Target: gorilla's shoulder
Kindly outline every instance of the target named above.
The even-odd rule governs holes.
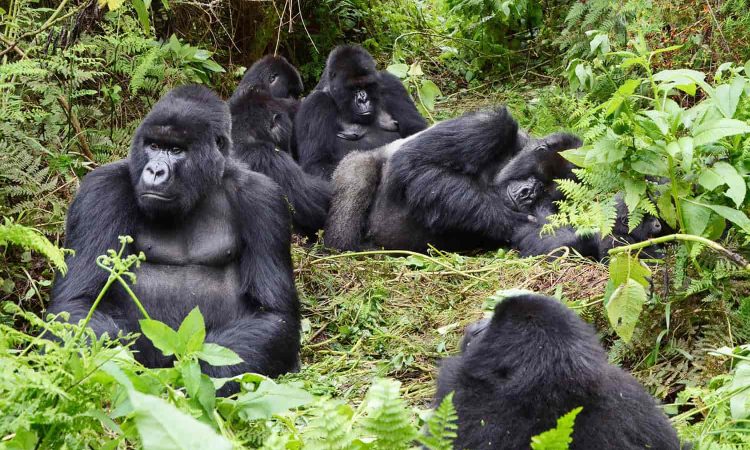
[[[304,106],[310,107],[310,105],[317,105],[321,104],[335,106],[333,98],[328,91],[318,90],[314,91],[303,100],[300,108],[300,112],[306,107]]]
[[[91,191],[97,191],[102,190],[110,195],[126,192],[132,192],[132,184],[130,179],[129,164],[128,159],[123,159],[118,161],[104,165],[98,167],[83,177],[79,194]]]
[[[251,170],[247,164],[236,160],[228,159],[225,171],[224,178],[226,185],[230,192],[242,192],[259,196],[266,195],[281,195],[281,190],[277,183],[267,176],[261,173]]]

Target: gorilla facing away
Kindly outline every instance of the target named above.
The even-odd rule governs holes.
[[[294,142],[300,164],[306,172],[329,179],[340,160],[353,150],[367,150],[376,148],[393,141],[413,134],[426,128],[427,124],[419,113],[400,80],[386,71],[377,72],[374,60],[366,50],[357,46],[339,46],[330,53],[322,79],[312,94],[305,98],[295,119],[295,137]]]
[[[277,183],[293,209],[292,219],[295,231],[311,239],[324,227],[332,195],[332,188],[329,182],[318,177],[305,173],[292,157],[284,151],[284,145],[288,145],[291,133],[291,120],[287,100],[273,98],[267,92],[252,88],[243,88],[239,87],[229,101],[232,118],[233,157],[245,163],[253,170],[267,175]]]
[[[204,366],[204,371],[212,377],[226,377],[249,371],[274,376],[297,369],[300,337],[299,304],[293,278],[290,250],[290,213],[279,189],[270,179],[229,158],[231,117],[226,103],[205,87],[190,85],[172,90],[156,104],[135,132],[128,159],[101,166],[87,175],[68,213],[65,245],[76,252],[67,258],[70,273],[55,280],[49,313],[68,312],[73,323],[85,317],[107,279],[107,273],[95,267],[95,257],[118,247],[119,235],[131,235],[136,241],[130,253],[144,252],[146,260],[135,272],[138,278],[133,290],[151,316],[175,329],[192,309],[198,305],[205,319],[207,341],[233,349],[245,362],[229,367]],[[120,285],[114,283],[98,307],[89,325],[99,335],[138,332],[141,315]],[[165,356],[142,336],[135,342],[136,358],[149,367],[171,366],[173,358]]]
[[[254,87],[266,90],[274,97],[279,98],[297,99],[303,94],[303,84],[299,73],[295,67],[286,60],[283,56],[273,55],[267,55],[257,61],[248,69],[240,83],[238,89],[243,88]]]
[[[458,416],[458,436],[454,443],[455,450],[509,449],[530,449],[531,437],[555,427],[558,418],[578,407],[583,407],[575,421],[570,450],[677,450],[681,448],[677,434],[654,400],[630,374],[608,363],[607,356],[597,339],[593,328],[554,298],[536,295],[524,295],[506,299],[497,305],[493,317],[467,327],[460,355],[445,359],[440,366],[436,399],[436,405],[450,392],[454,392],[453,402]]]

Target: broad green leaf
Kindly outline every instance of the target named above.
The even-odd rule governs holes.
[[[665,70],[658,73],[653,76],[653,80],[658,84],[662,90],[668,90],[673,88],[678,89],[691,95],[695,95],[696,91],[696,85],[700,85],[702,89],[710,88],[705,81],[705,74],[696,70],[686,69],[679,69],[677,70]]]
[[[35,432],[29,430],[24,428],[15,430],[15,436],[11,439],[7,441],[3,441],[0,447],[4,450],[35,450],[37,447],[38,438]]]
[[[657,127],[663,136],[667,136],[670,130],[669,123],[668,119],[669,119],[667,112],[653,110],[643,111],[643,114],[652,120],[652,121]]]
[[[134,391],[129,391],[128,395],[134,410],[135,424],[141,438],[141,442],[144,450],[199,450],[203,449],[222,450],[232,450],[233,446],[227,439],[219,435],[210,427],[178,409],[174,406],[159,398]]]
[[[590,167],[585,163],[587,152],[588,154],[589,148],[586,146],[573,149],[565,150],[559,153],[561,155],[567,160],[579,167]]]
[[[113,11],[119,8],[124,4],[125,0],[98,0],[98,5],[101,10],[104,6],[107,6],[110,11]]]
[[[635,211],[641,198],[645,195],[646,189],[646,184],[643,179],[637,180],[630,178],[626,178],[624,182],[625,192],[624,201],[629,211]]]
[[[677,228],[677,215],[675,207],[672,201],[672,196],[664,192],[657,200],[657,205],[660,215],[671,228]]]
[[[720,205],[706,204],[705,207],[709,208],[726,219],[741,227],[746,233],[750,233],[750,220],[745,213],[736,209]]]
[[[744,179],[733,166],[726,162],[721,161],[714,164],[713,168],[722,178],[724,183],[730,188],[725,193],[725,195],[734,201],[735,205],[739,208],[745,199],[746,191],[746,183]]]
[[[712,191],[718,187],[724,184],[724,181],[717,171],[712,168],[705,168],[701,173],[698,179],[698,183],[705,189],[708,191]]]
[[[225,69],[220,65],[219,64],[212,60],[206,60],[201,63],[201,66],[206,69],[212,72],[217,73],[224,73]]]
[[[694,140],[690,137],[681,137],[678,141],[681,153],[681,165],[684,171],[689,172],[691,167],[693,158],[694,150]]]
[[[157,348],[162,351],[165,356],[169,356],[175,354],[182,355],[184,348],[177,333],[165,324],[156,320],[148,319],[144,319],[139,321],[143,333],[153,344]]]
[[[201,378],[202,373],[198,361],[191,359],[183,362],[180,367],[180,371],[184,385],[189,396],[195,397],[199,391]]]
[[[557,420],[556,427],[531,438],[531,450],[569,450],[569,445],[573,442],[572,436],[575,420],[578,414],[582,411],[583,407],[577,407]]]
[[[730,408],[732,418],[736,420],[743,420],[750,417],[750,362],[743,361],[737,364],[730,387],[731,392],[736,392],[730,399]]]
[[[236,409],[241,418],[248,421],[253,420],[268,419],[277,414],[311,403],[314,399],[313,395],[301,388],[290,384],[278,384],[270,380],[264,380],[260,385],[256,391],[243,394],[236,400]]]
[[[704,206],[691,201],[681,200],[681,206],[684,225],[687,233],[700,236],[705,230],[709,222],[711,211]]]
[[[628,279],[626,283],[620,285],[613,293],[610,300],[605,306],[610,323],[615,331],[626,343],[630,342],[644,304],[648,298],[644,286],[632,279]]]
[[[414,77],[420,77],[424,75],[421,66],[417,61],[410,66],[408,71],[408,75]]]
[[[610,259],[609,267],[610,279],[614,284],[614,286],[619,286],[627,282],[630,278],[645,287],[649,287],[649,279],[652,274],[651,270],[638,258],[625,253],[618,253]]]
[[[624,149],[618,145],[618,138],[613,131],[609,130],[607,136],[597,141],[586,154],[585,162],[588,164],[596,162],[597,163],[608,163],[610,164],[621,160],[625,155],[625,149]]]
[[[149,10],[150,0],[148,1],[148,5],[142,0],[132,0],[132,3],[137,15],[138,19],[143,30],[146,35],[150,35],[150,23]]]
[[[722,119],[710,120],[702,123],[693,130],[694,145],[698,146],[713,143],[725,137],[742,134],[750,133],[750,125],[740,120],[723,118]]]
[[[632,163],[631,167],[638,172],[645,175],[658,176],[668,176],[668,166],[664,157],[657,152],[662,151],[661,147],[652,146],[652,147],[646,150],[641,150],[638,155],[638,160]]]
[[[407,73],[410,67],[406,64],[392,64],[386,68],[387,71],[397,77],[403,79],[407,77]]]
[[[593,54],[595,53],[597,48],[600,48],[601,53],[608,53],[610,50],[610,44],[608,35],[604,33],[600,33],[593,38],[590,43],[590,53]]]
[[[441,92],[437,86],[433,81],[426,79],[422,81],[418,91],[420,98],[423,104],[428,111],[434,111],[435,101],[437,97],[442,95]]]
[[[732,84],[724,84],[716,87],[713,101],[716,106],[721,112],[725,118],[730,118],[734,117],[740,98],[743,93],[746,83],[746,79],[738,76],[732,80]]]
[[[614,113],[628,97],[632,95],[640,84],[640,80],[628,79],[617,90],[610,100],[605,103],[606,107],[605,116],[608,116]]]
[[[238,364],[244,361],[232,350],[213,343],[204,343],[202,350],[197,353],[198,358],[213,366],[224,366]]]
[[[204,319],[198,307],[195,307],[183,321],[178,330],[179,338],[181,342],[181,346],[185,349],[186,353],[196,352],[202,348],[206,334]]]

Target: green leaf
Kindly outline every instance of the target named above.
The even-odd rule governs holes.
[[[569,450],[569,445],[573,442],[572,436],[575,420],[578,414],[582,411],[583,407],[578,407],[558,419],[556,427],[531,438],[531,450]]]
[[[687,93],[694,96],[696,92],[696,84],[705,90],[710,87],[705,82],[705,74],[696,70],[686,69],[679,69],[677,70],[665,70],[658,73],[653,76],[653,80],[659,84],[661,89],[665,91],[674,88]]]
[[[705,230],[710,219],[711,211],[704,206],[691,201],[681,200],[681,205],[684,226],[687,233],[700,236]]]
[[[708,191],[712,191],[718,187],[724,184],[724,180],[721,177],[717,171],[712,168],[705,168],[701,173],[698,179],[698,183],[705,189]]]
[[[38,437],[34,432],[23,428],[15,430],[15,436],[8,441],[4,441],[1,448],[4,450],[35,450],[37,447]]]
[[[616,333],[627,343],[631,341],[633,333],[643,307],[647,299],[647,294],[644,286],[632,279],[628,279],[625,283],[616,288],[605,308],[606,308],[609,321]]]
[[[207,425],[186,414],[170,404],[159,398],[130,390],[128,394],[133,407],[136,427],[139,433],[144,450],[184,450],[193,449],[232,450],[233,446],[226,438],[215,433],[215,431]]]
[[[410,67],[406,64],[393,64],[385,68],[388,72],[401,79],[407,78],[407,73]]]
[[[409,68],[408,72],[407,72],[409,76],[416,77],[420,77],[424,75],[421,66],[418,62],[414,62]]]
[[[648,110],[641,113],[650,119],[657,127],[662,136],[667,136],[670,130],[669,121],[669,116],[666,112],[662,111]]]
[[[434,111],[435,101],[437,97],[442,95],[441,92],[437,86],[433,81],[426,79],[422,81],[418,91],[419,96],[423,104],[428,111]]]
[[[314,399],[313,395],[301,388],[290,384],[278,384],[269,379],[262,382],[256,391],[243,394],[236,400],[236,409],[241,418],[248,421],[253,420],[268,419],[277,414],[312,403]]]
[[[165,324],[156,320],[148,319],[144,319],[139,321],[143,333],[153,344],[157,348],[162,351],[165,356],[176,355],[182,356],[184,348],[177,333]]]
[[[742,121],[734,119],[722,118],[721,119],[711,120],[702,123],[695,128],[692,132],[695,146],[698,146],[713,143],[725,137],[743,134],[750,133],[750,125]]]
[[[608,35],[604,33],[600,33],[593,38],[590,43],[590,53],[593,54],[595,53],[597,48],[600,48],[601,53],[608,53],[610,50],[610,44]]]
[[[189,396],[195,397],[199,391],[202,373],[198,361],[192,359],[185,361],[181,364],[180,371],[184,385]]]
[[[132,3],[137,15],[139,21],[144,32],[147,36],[150,35],[150,19],[149,15],[148,6],[144,2],[144,0],[132,0]]]
[[[672,201],[672,196],[664,192],[657,200],[657,206],[659,210],[660,215],[671,228],[677,228],[677,216],[676,209]]]
[[[652,274],[651,270],[638,258],[625,253],[618,253],[611,258],[609,265],[610,280],[614,283],[614,286],[619,286],[627,282],[630,278],[645,287],[649,287],[649,279]]]
[[[204,343],[202,350],[197,353],[198,358],[213,366],[224,366],[238,364],[242,363],[244,361],[232,350],[213,343]]]
[[[709,208],[726,219],[741,227],[746,233],[750,233],[750,221],[744,212],[740,211],[736,209],[720,205],[706,204],[705,207]]]
[[[731,392],[737,391],[730,399],[730,408],[732,418],[739,421],[750,417],[750,362],[742,361],[737,364],[730,387]]]
[[[714,164],[713,168],[718,174],[729,188],[725,193],[725,195],[734,201],[735,205],[739,208],[742,204],[745,198],[746,192],[746,184],[744,179],[733,166],[726,162],[721,161]]]
[[[690,137],[681,137],[678,141],[679,146],[681,154],[681,166],[685,172],[689,172],[692,164],[694,149],[694,140]]]
[[[184,319],[177,332],[182,346],[188,354],[198,351],[202,348],[206,335],[204,319],[198,307],[195,307]]]
[[[644,197],[646,190],[646,184],[643,179],[637,180],[630,178],[626,178],[624,182],[625,192],[624,201],[629,211],[635,211],[641,198]]]
[[[731,84],[724,84],[716,87],[713,99],[714,103],[725,118],[730,118],[734,117],[741,96],[747,83],[746,79],[742,77],[737,77],[733,79]]]

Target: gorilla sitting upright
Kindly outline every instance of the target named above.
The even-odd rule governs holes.
[[[176,329],[190,311],[198,305],[205,319],[207,341],[233,349],[245,362],[227,367],[204,366],[204,372],[215,377],[227,377],[250,371],[273,376],[297,369],[300,337],[299,304],[293,278],[290,245],[291,216],[281,191],[272,180],[229,158],[231,117],[226,103],[205,87],[185,86],[172,90],[156,104],[135,133],[128,158],[97,168],[86,176],[68,214],[65,245],[76,253],[67,257],[69,273],[55,281],[49,313],[68,312],[73,323],[85,317],[107,279],[107,273],[95,266],[96,257],[118,247],[118,236],[129,235],[136,241],[130,253],[144,252],[147,260],[133,272],[138,276],[133,290],[151,316]],[[111,336],[139,331],[140,313],[121,286],[115,282],[96,309],[88,325],[99,335],[107,333]],[[142,336],[135,342],[136,358],[149,367],[169,367],[174,358],[165,356]]]
[[[322,79],[314,91],[303,101],[295,120],[295,135],[294,144],[300,165],[306,172],[329,179],[341,159],[352,150],[369,150],[422,130],[427,126],[400,80],[386,71],[377,71],[372,56],[363,48],[355,46],[341,46],[334,49],[329,55]]]
[[[239,87],[229,101],[232,118],[233,156],[248,165],[250,169],[267,175],[277,183],[293,209],[292,219],[295,232],[312,239],[324,227],[332,195],[332,188],[329,182],[316,176],[305,173],[287,152],[292,126],[290,114],[286,100],[273,98],[267,91],[254,88],[245,88]]]
[[[609,363],[592,327],[555,299],[536,295],[523,295],[506,299],[497,305],[493,317],[467,327],[461,354],[443,361],[439,372],[436,404],[451,392],[458,417],[458,436],[454,443],[455,450],[506,450],[530,449],[531,437],[555,427],[558,418],[576,408],[583,407],[575,420],[570,450],[677,450],[681,448],[676,433],[653,399],[631,375]]]

